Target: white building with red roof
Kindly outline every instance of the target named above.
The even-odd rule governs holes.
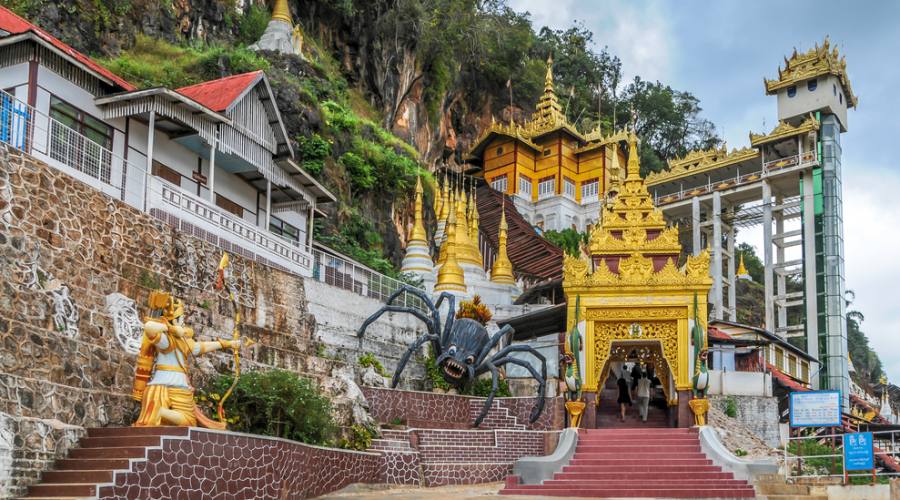
[[[170,224],[257,260],[306,276],[312,275],[312,223],[317,205],[336,198],[298,165],[268,80],[262,71],[231,76],[178,89],[157,88],[139,89],[6,8],[0,9],[0,141],[22,150],[126,203],[147,211]]]

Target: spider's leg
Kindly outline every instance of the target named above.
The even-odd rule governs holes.
[[[492,376],[492,389],[485,401],[484,405],[479,415],[475,420],[474,427],[478,427],[483,420],[487,415],[491,406],[496,393],[498,389],[499,373],[497,367],[493,365],[490,361],[486,361],[484,365],[479,368],[486,366],[491,372]]]
[[[404,293],[408,293],[414,295],[424,302],[432,316],[432,322],[435,331],[439,331],[440,327],[440,317],[434,304],[428,296],[423,290],[405,284],[392,293],[385,302],[386,305],[393,305],[393,301],[395,300]]]
[[[441,344],[446,345],[453,324],[455,320],[455,305],[456,297],[448,292],[442,292],[435,303],[435,307],[438,311],[441,305],[446,298],[448,302],[448,311],[446,321],[443,332],[441,335]],[[439,322],[437,327],[440,327]]]
[[[518,344],[514,345],[511,345],[504,348],[497,352],[493,357],[494,360],[500,359],[512,352],[525,352],[531,354],[541,362],[541,373],[542,379],[546,381],[547,376],[546,369],[546,360],[543,355],[531,346],[523,344]]]
[[[508,363],[512,363],[521,366],[529,371],[531,375],[539,384],[539,389],[536,403],[532,410],[529,421],[530,423],[534,423],[539,417],[543,410],[545,400],[546,382],[546,378],[541,378],[536,369],[529,363],[520,359],[508,357],[505,357],[492,361],[497,366]],[[546,370],[545,365],[542,369]]]
[[[399,382],[400,376],[411,355],[419,349],[424,343],[429,341],[434,342],[438,340],[438,336],[430,333],[421,336],[411,345],[401,358],[394,375],[392,379],[392,388],[396,388]]]
[[[426,324],[430,333],[434,334],[434,326],[431,320],[422,312],[413,308],[389,305],[385,305],[375,313],[365,320],[357,332],[357,337],[362,337],[368,326],[386,312],[403,312],[411,314],[415,316]]]
[[[495,332],[488,343],[479,353],[475,362],[476,365],[479,364],[487,358],[489,352],[507,335],[511,337],[515,331],[511,325],[507,324]]]

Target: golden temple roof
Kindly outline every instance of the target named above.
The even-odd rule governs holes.
[[[834,75],[839,79],[848,103],[848,107],[856,107],[858,100],[853,93],[846,69],[846,58],[840,55],[837,47],[831,47],[827,35],[822,45],[817,45],[804,53],[799,53],[795,48],[790,58],[784,57],[785,65],[783,69],[779,67],[778,78],[773,80],[764,79],[767,94],[774,94],[779,90],[822,75]]]
[[[698,151],[691,151],[681,158],[668,161],[669,169],[661,172],[655,172],[648,174],[645,180],[647,185],[655,185],[670,181],[675,179],[713,170],[726,166],[757,158],[761,155],[758,150],[751,148],[732,149],[729,153],[724,143],[721,147]]]
[[[688,256],[685,264],[681,269],[675,265],[681,251],[677,227],[667,227],[661,211],[655,205],[639,172],[640,167],[636,135],[632,132],[629,138],[629,156],[622,188],[612,203],[604,207],[600,222],[591,232],[589,246],[591,255],[600,258],[595,270],[590,272],[590,263],[576,257],[567,256],[564,261],[564,288],[604,286],[622,286],[637,287],[672,286],[676,287],[693,286],[708,288],[712,283],[709,274],[709,255],[706,250],[695,256]],[[665,257],[665,264],[655,262],[654,256]]]
[[[760,145],[778,141],[790,137],[819,130],[819,123],[815,116],[810,113],[809,117],[797,126],[793,126],[786,122],[782,121],[768,134],[755,134],[752,132],[749,134],[751,145],[755,147]]]

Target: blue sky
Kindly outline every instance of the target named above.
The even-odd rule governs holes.
[[[805,51],[827,35],[847,58],[849,78],[859,101],[858,109],[850,111],[848,132],[842,136],[843,161],[846,286],[857,294],[852,307],[867,317],[862,327],[880,356],[892,382],[900,384],[900,308],[897,293],[900,274],[900,169],[896,166],[898,154],[896,117],[900,111],[900,2],[772,1],[669,1],[508,0],[513,9],[530,12],[535,29],[545,25],[566,29],[576,18],[593,31],[598,47],[606,46],[622,60],[627,80],[637,74],[646,79],[657,79],[699,97],[704,116],[712,120],[731,148],[749,145],[748,133],[771,129],[776,123],[775,99],[764,95],[763,77],[777,77],[777,68],[794,47]],[[747,231],[738,238],[759,247],[761,231]]]

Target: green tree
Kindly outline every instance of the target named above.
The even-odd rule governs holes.
[[[567,254],[575,256],[580,255],[580,246],[588,242],[588,234],[579,232],[570,228],[568,228],[561,231],[549,230],[543,233],[544,238],[564,250]]]

